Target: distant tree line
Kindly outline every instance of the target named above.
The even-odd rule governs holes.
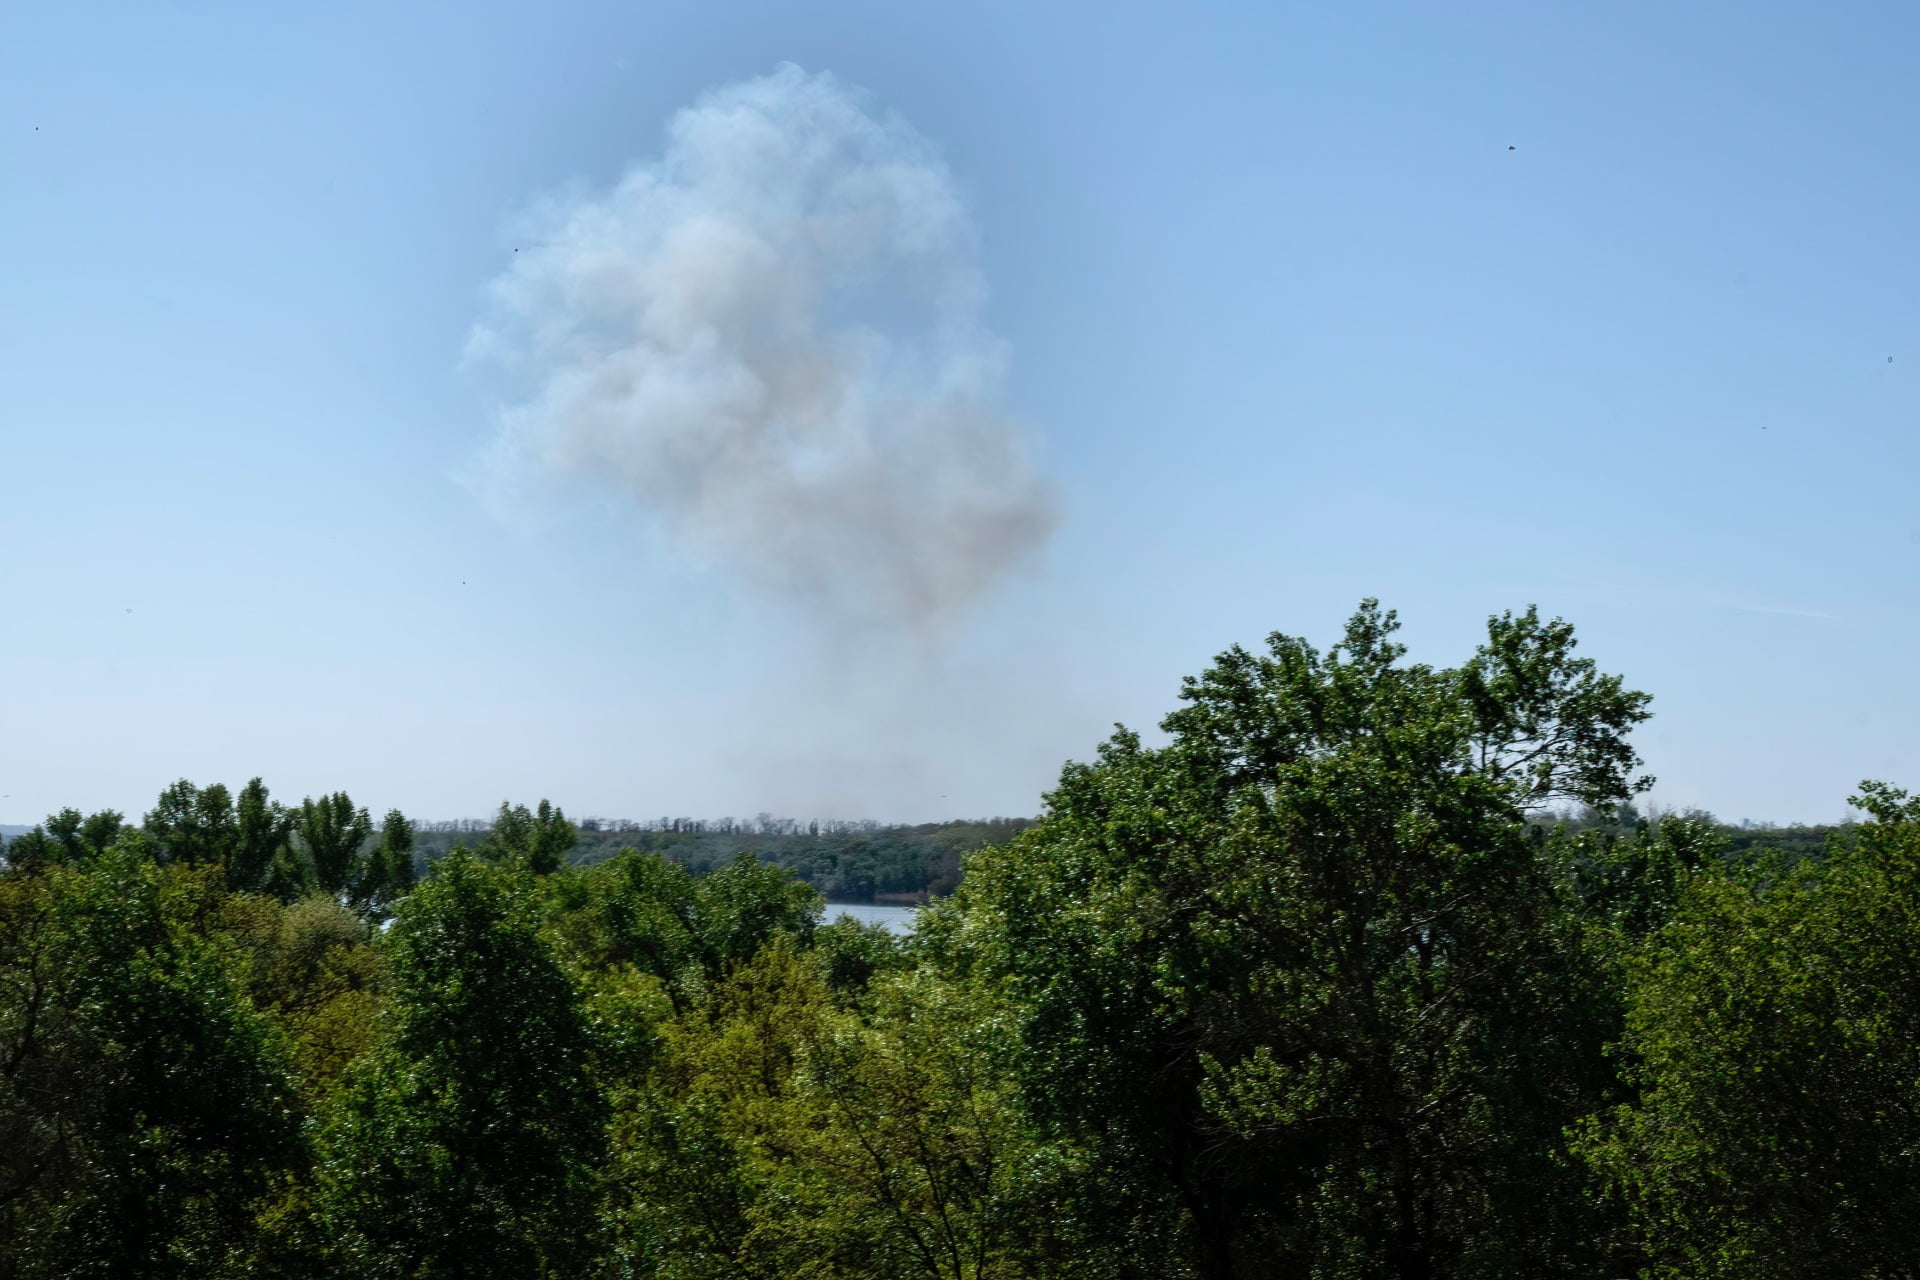
[[[412,826],[401,813],[392,810],[377,828],[365,807],[355,807],[345,792],[305,799],[292,808],[272,799],[261,779],[253,778],[236,795],[221,783],[202,788],[184,779],[166,787],[140,825],[129,825],[121,813],[109,810],[83,816],[77,809],[65,809],[5,845],[6,865],[16,873],[89,862],[123,839],[137,844],[151,861],[164,865],[217,867],[229,890],[261,893],[289,902],[315,892],[335,897],[374,918],[386,918],[389,906],[412,888],[416,877]]]
[[[1034,822],[1025,818],[999,818],[906,825],[861,821],[798,820],[762,814],[751,820],[663,818],[642,822],[596,818],[578,822],[572,860],[589,866],[630,848],[660,855],[701,875],[726,865],[742,852],[788,870],[835,901],[866,901],[889,895],[923,897],[950,894],[959,882],[963,857],[979,848],[1008,841]],[[417,823],[416,838],[423,858],[436,857],[463,841],[486,836],[501,820]]]
[[[1184,686],[1159,747],[1124,729],[1062,775],[1036,822],[965,857],[958,887],[920,911],[910,937],[823,916],[821,894],[789,869],[743,853],[700,874],[638,839],[697,841],[740,831],[581,832],[553,805],[511,806],[431,861],[414,826],[332,796],[281,808],[264,791],[174,786],[140,823],[67,811],[9,844],[0,886],[0,1275],[26,1277],[654,1278],[658,1280],[1281,1280],[1846,1276],[1898,1280],[1920,1269],[1920,798],[1868,781],[1850,801],[1865,817],[1810,844],[1791,831],[1741,838],[1700,815],[1639,814],[1632,733],[1649,700],[1576,654],[1571,627],[1530,612],[1491,618],[1485,643],[1456,668],[1406,662],[1392,614],[1367,601],[1329,651],[1277,634],[1260,653],[1233,648]],[[582,862],[585,834],[620,836],[625,850]]]

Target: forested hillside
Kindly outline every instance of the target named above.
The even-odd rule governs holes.
[[[0,1277],[653,1277],[663,1280],[1383,1277],[1913,1277],[1920,1235],[1920,799],[1870,781],[1851,799],[1867,820],[1820,835],[1739,833],[1693,816],[1642,817],[1627,806],[1645,786],[1629,738],[1650,700],[1576,655],[1571,628],[1529,613],[1492,618],[1484,645],[1452,669],[1406,662],[1392,615],[1368,601],[1329,651],[1277,634],[1260,653],[1234,648],[1183,687],[1159,748],[1124,730],[1064,772],[1036,822],[862,831],[579,829],[552,805],[508,806],[481,830],[421,833],[398,812],[378,823],[342,793],[283,806],[263,786],[171,786],[140,822],[68,810],[8,844],[0,888]],[[963,872],[905,939],[846,920],[825,924],[815,886],[889,850],[953,851]]]

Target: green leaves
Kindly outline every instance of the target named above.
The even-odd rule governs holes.
[[[368,854],[374,828],[366,808],[355,806],[344,791],[305,800],[293,811],[272,800],[261,778],[250,779],[235,801],[224,786],[199,787],[184,778],[166,788],[142,823],[155,859],[190,866],[221,865],[229,887],[242,892],[261,893],[288,904],[316,890],[373,917],[386,918],[393,904],[413,886],[412,831],[398,811],[389,812],[380,847]],[[120,831],[119,814],[103,813],[82,821],[69,810],[53,820],[60,828],[56,845],[43,846],[46,836],[28,843],[30,860],[70,859],[89,848],[96,851]]]
[[[412,890],[416,879],[414,863],[414,832],[411,824],[399,810],[390,810],[383,819],[378,843],[369,856],[355,886],[353,896],[357,905],[372,918],[382,920],[390,918],[396,904]]]
[[[286,862],[287,847],[295,826],[295,817],[277,802],[272,801],[262,780],[256,776],[243,787],[235,807],[236,837],[226,859],[227,880],[233,888],[248,891],[267,891],[286,901],[297,895],[299,885],[286,883],[304,878]]]
[[[293,814],[292,833],[296,847],[304,856],[319,890],[342,899],[355,887],[365,871],[365,848],[372,836],[372,821],[365,808],[356,808],[346,792],[337,792],[316,800],[307,797]]]
[[[1874,817],[1820,862],[1763,861],[1729,872],[1711,870],[1682,878],[1675,912],[1628,971],[1626,1053],[1638,1099],[1586,1127],[1581,1149],[1631,1211],[1633,1228],[1657,1275],[1784,1277],[1824,1274],[1905,1277],[1920,1254],[1920,814],[1904,792],[1865,782],[1855,802]]]
[[[1625,800],[1653,785],[1651,776],[1631,777],[1639,762],[1626,737],[1633,727],[1649,718],[1650,695],[1626,690],[1620,677],[1601,675],[1592,660],[1571,657],[1576,644],[1570,624],[1558,619],[1543,624],[1532,606],[1517,619],[1510,611],[1489,621],[1489,640],[1459,672],[1461,692],[1473,711],[1471,754],[1477,767],[1511,787],[1519,804],[1533,809],[1566,799],[1598,807]]]
[[[1258,654],[1235,647],[1185,685],[1158,748],[1123,728],[1059,779],[1040,821],[970,858],[957,893],[924,909],[911,939],[822,917],[818,893],[747,854],[698,877],[659,851],[736,830],[635,832],[658,848],[569,867],[576,831],[555,806],[505,806],[481,851],[441,857],[416,887],[414,828],[395,810],[379,827],[342,792],[285,809],[256,778],[238,792],[174,783],[139,828],[66,809],[12,845],[0,886],[0,1272],[5,1275],[628,1276],[665,1280],[1133,1277],[1914,1276],[1920,1229],[1920,797],[1871,781],[1851,801],[1870,817],[1817,851],[1742,852],[1763,837],[1684,817],[1645,822],[1619,803],[1645,784],[1627,737],[1648,701],[1580,656],[1566,623],[1503,613],[1460,667],[1408,663],[1393,614],[1367,600],[1327,652],[1276,634]],[[1591,807],[1552,826],[1538,812],[1563,800]]]
[[[100,811],[84,818],[77,809],[67,808],[48,818],[44,824],[17,838],[5,848],[7,869],[24,874],[35,874],[55,865],[77,865],[97,858],[118,840],[125,826],[122,815],[112,810]]]
[[[5,881],[8,926],[20,930],[0,952],[0,1122],[8,1150],[0,1159],[0,1268],[9,1274],[187,1276],[221,1274],[254,1244],[250,1210],[275,1171],[297,1164],[300,1155],[293,1085],[284,1045],[269,1023],[245,1005],[221,950],[173,915],[167,890],[190,871],[157,868],[138,843],[124,841],[80,869],[57,869],[45,879]]]
[[[237,833],[232,798],[226,787],[216,784],[202,789],[183,778],[162,791],[153,810],[144,816],[143,827],[155,842],[155,855],[161,860],[191,866],[224,863],[232,852]]]
[[[515,869],[492,867],[460,851],[440,860],[434,877],[405,901],[389,934],[393,1026],[389,1038],[355,1073],[324,1141],[323,1207],[356,1274],[371,1276],[517,1277],[542,1273],[577,1274],[595,1242],[579,1225],[591,1216],[605,1140],[603,1099],[586,1073],[590,1042],[579,995],[539,937],[530,886]]]
[[[1645,717],[1645,698],[1572,656],[1571,629],[1527,615],[1491,619],[1487,644],[1459,670],[1404,663],[1394,615],[1367,600],[1326,655],[1294,637],[1270,636],[1265,657],[1232,648],[1180,691],[1186,705],[1165,719],[1170,745],[1150,751],[1123,729],[1101,749],[1097,764],[1067,767],[1040,824],[1007,847],[975,856],[961,888],[957,965],[1000,984],[1020,1029],[1017,1069],[1028,1114],[1063,1142],[1107,1153],[1112,1203],[1134,1205],[1135,1231],[1178,1205],[1179,1232],[1169,1243],[1203,1273],[1224,1275],[1241,1255],[1326,1274],[1508,1274],[1577,1252],[1585,1222],[1541,1211],[1557,1187],[1568,1198],[1558,1131],[1590,1103],[1603,1032],[1584,1012],[1582,934],[1557,923],[1568,904],[1526,837],[1525,810],[1552,797],[1622,798],[1634,788],[1625,730]]]
[[[754,956],[777,936],[808,942],[821,912],[819,894],[787,873],[742,854],[731,863],[699,879],[658,855],[628,850],[613,859],[554,883],[555,930],[564,940],[576,964],[593,971],[628,965],[659,979],[678,1009],[695,1004],[702,990]]]
[[[578,832],[559,809],[543,798],[534,812],[523,806],[511,806],[503,802],[496,817],[492,831],[479,848],[489,858],[519,861],[537,875],[551,875],[565,865],[567,855],[578,843]]]

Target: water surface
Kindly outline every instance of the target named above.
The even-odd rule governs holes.
[[[912,931],[914,908],[907,906],[888,904],[830,902],[826,905],[825,920],[831,922],[842,915],[849,916],[863,923],[883,925],[894,933],[904,935]]]

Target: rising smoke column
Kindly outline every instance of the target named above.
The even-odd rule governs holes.
[[[1022,435],[1000,408],[1008,349],[985,325],[976,232],[944,163],[911,125],[832,77],[784,65],[770,75],[716,89],[671,119],[663,156],[633,169],[609,192],[556,200],[538,216],[538,233],[491,288],[489,316],[475,329],[469,354],[525,379],[526,397],[503,406],[487,469],[496,483],[539,472],[578,473],[610,479],[651,513],[670,536],[764,588],[803,599],[844,620],[905,622],[931,630],[952,619],[1046,540],[1056,520],[1049,489],[1030,464]]]

